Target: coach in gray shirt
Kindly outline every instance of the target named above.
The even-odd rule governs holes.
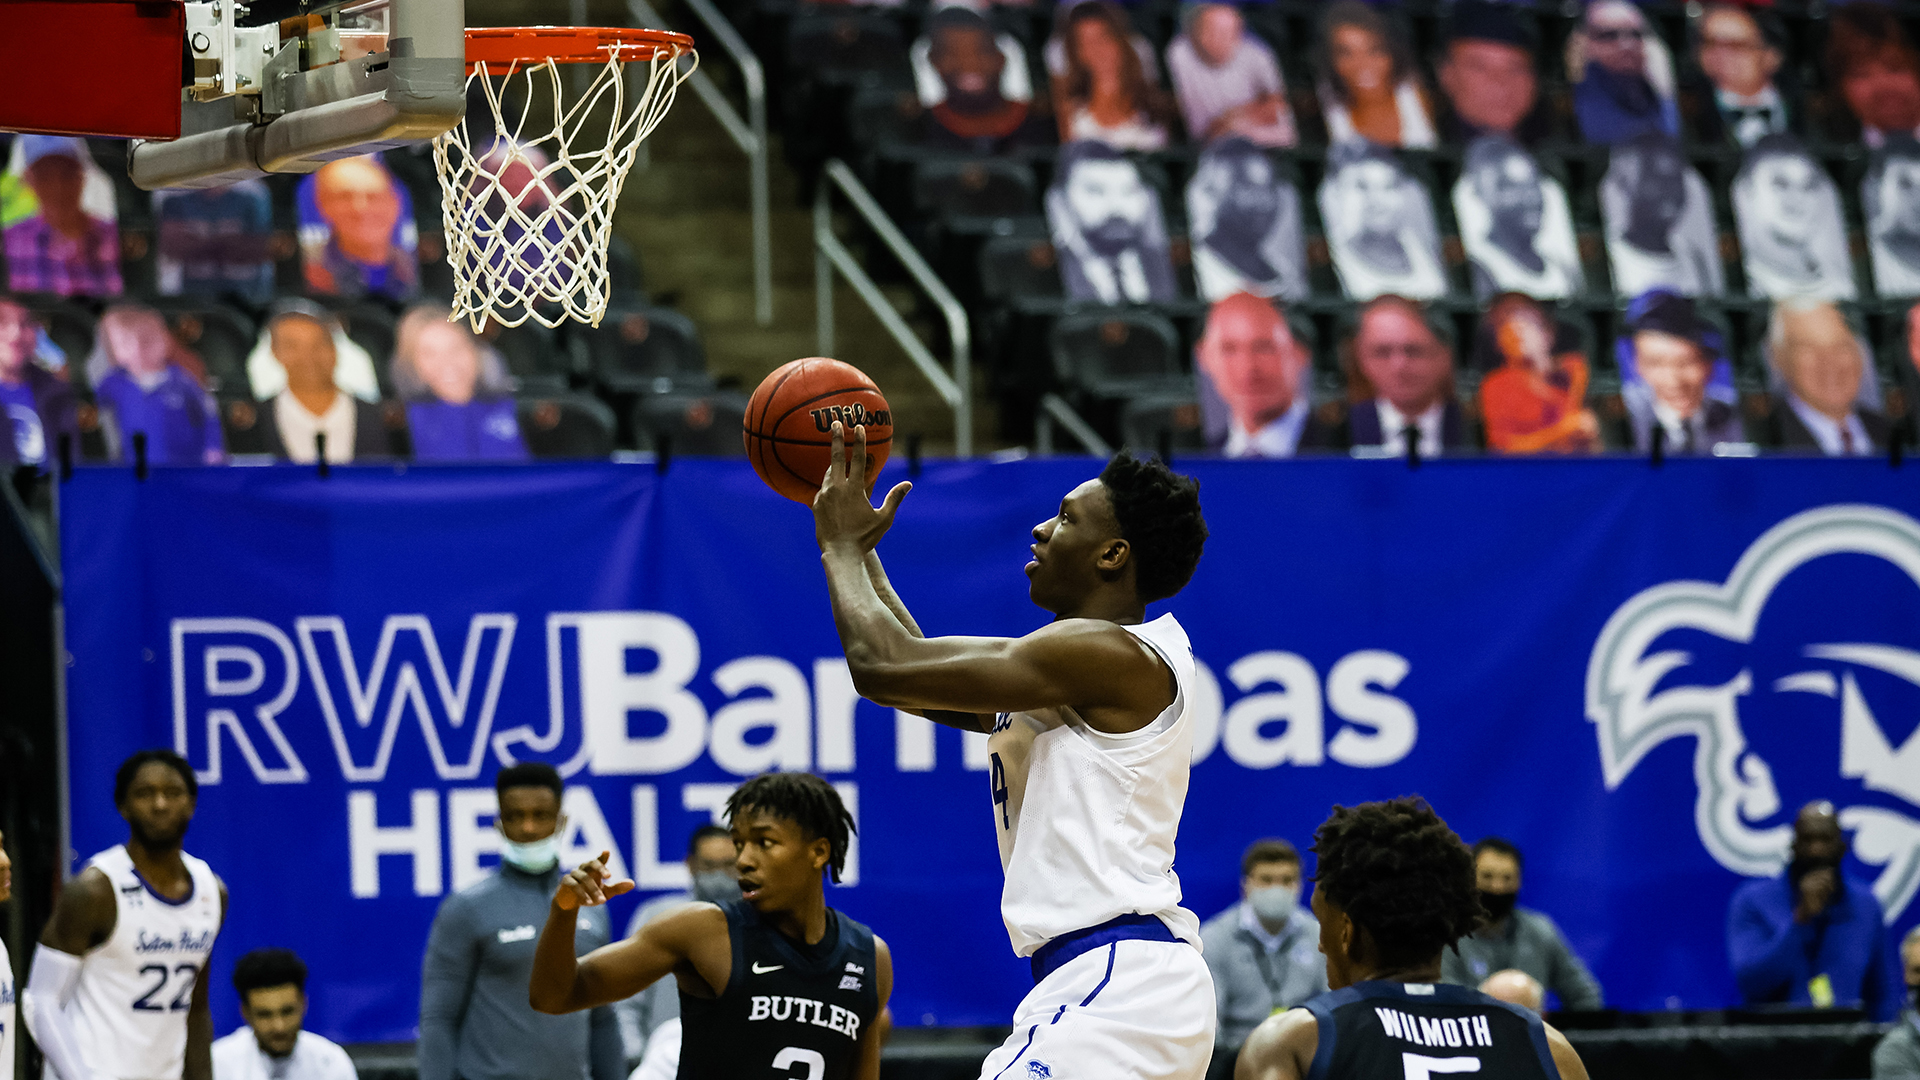
[[[1596,1010],[1604,1007],[1600,985],[1569,946],[1552,920],[1541,912],[1515,906],[1523,859],[1518,849],[1506,840],[1488,837],[1473,846],[1478,889],[1492,919],[1485,928],[1458,941],[1456,949],[1442,952],[1442,981],[1477,988],[1490,976],[1503,970],[1518,970],[1532,977],[1558,997],[1560,1010]]]
[[[1909,1004],[1901,1012],[1892,1030],[1877,1044],[1872,1057],[1872,1077],[1878,1080],[1885,1078],[1902,1078],[1906,1080],[1920,1080],[1920,925],[1905,935],[1900,952]]]
[[[1302,860],[1294,847],[1284,840],[1265,839],[1250,845],[1241,863],[1241,901],[1208,920],[1201,929],[1204,956],[1213,976],[1218,1011],[1214,1064],[1208,1075],[1230,1075],[1232,1060],[1255,1027],[1273,1013],[1293,1007],[1328,989],[1324,957],[1318,950],[1319,923],[1300,901]]]
[[[445,899],[433,922],[423,967],[418,1064],[419,1080],[623,1080],[625,1073],[618,1024],[610,1007],[557,1016],[535,1013],[527,1000],[535,947],[560,876],[559,853],[564,830],[561,777],[549,764],[524,762],[501,770],[496,779],[499,807],[496,824],[503,837],[500,868],[494,875]],[[609,942],[609,923],[604,907],[581,909],[574,945],[581,955]]]

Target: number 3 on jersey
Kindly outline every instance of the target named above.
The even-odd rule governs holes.
[[[1010,829],[1010,820],[1008,808],[1009,792],[1006,782],[1004,767],[1000,755],[995,753],[990,756],[990,782],[992,798],[1002,819],[1002,829]]]

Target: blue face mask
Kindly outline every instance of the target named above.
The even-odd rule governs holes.
[[[1248,900],[1258,918],[1264,923],[1271,925],[1282,923],[1289,919],[1298,908],[1298,891],[1280,884],[1251,891],[1248,895]]]
[[[553,835],[540,840],[522,843],[503,838],[501,842],[501,856],[503,863],[532,874],[542,874],[552,869],[559,861],[560,840],[558,831]]]

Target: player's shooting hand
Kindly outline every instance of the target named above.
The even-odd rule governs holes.
[[[871,505],[865,425],[854,427],[855,443],[850,454],[845,443],[845,426],[836,420],[832,426],[831,462],[813,504],[817,540],[823,551],[837,544],[857,544],[862,552],[872,550],[889,529],[902,501],[912,485],[904,481],[891,489],[880,508]]]
[[[563,910],[602,905],[610,898],[632,890],[637,886],[632,879],[611,880],[611,873],[607,867],[611,852],[603,851],[598,857],[567,873],[560,882],[553,902]]]

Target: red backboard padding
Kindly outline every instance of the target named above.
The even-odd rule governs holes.
[[[170,139],[180,137],[185,11],[179,0],[8,0],[0,5],[0,130],[98,136]]]

